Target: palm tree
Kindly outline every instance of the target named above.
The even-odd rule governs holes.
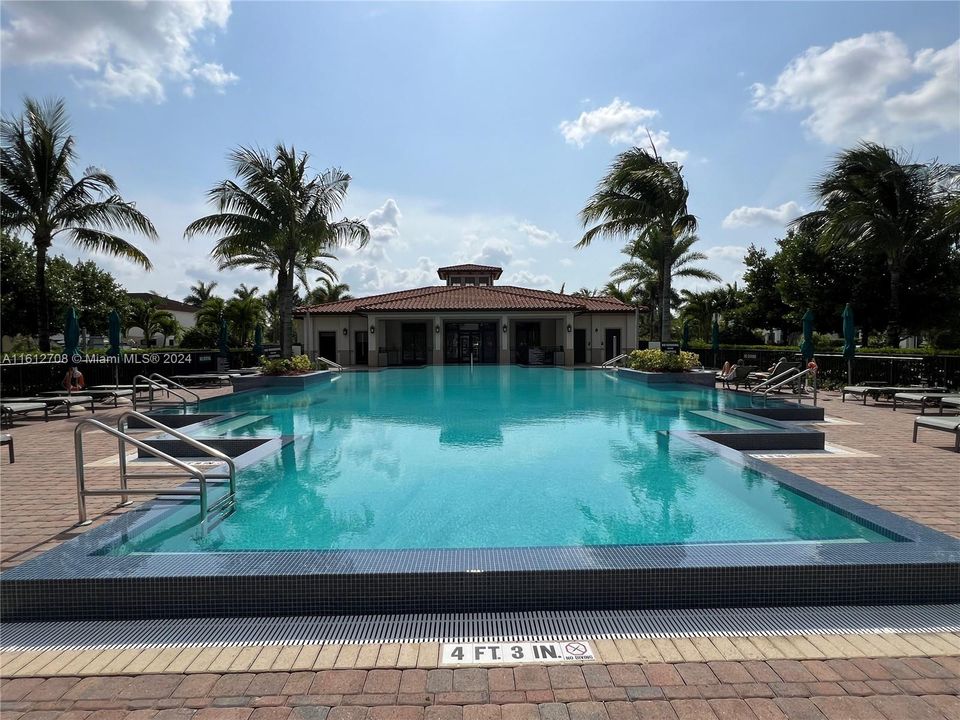
[[[122,199],[112,176],[102,170],[88,167],[79,178],[74,176],[72,167],[77,157],[63,100],[41,102],[27,98],[22,115],[3,119],[0,128],[2,147],[0,151],[0,216],[5,230],[12,233],[24,232],[31,236],[36,252],[36,321],[39,346],[42,351],[50,351],[50,319],[46,270],[47,256],[55,237],[62,234],[78,247],[127,259],[149,270],[152,266],[146,255],[129,242],[112,232],[118,230],[133,231],[156,240],[157,234],[151,221],[132,204]]]
[[[652,287],[660,313],[661,340],[670,340],[670,332],[664,333],[664,317],[668,316],[670,305],[678,303],[680,299],[672,287],[672,279],[687,278],[719,282],[720,278],[717,274],[692,263],[708,259],[705,254],[689,249],[698,241],[697,235],[685,231],[681,237],[665,242],[662,234],[643,236],[626,245],[622,251],[629,257],[628,261],[615,268],[610,276],[615,284],[626,283],[633,287]]]
[[[685,321],[692,321],[697,327],[699,339],[705,342],[709,342],[713,315],[717,312],[715,305],[715,299],[713,291],[692,291],[684,288],[680,293],[682,300],[682,305],[680,311],[680,318]]]
[[[211,281],[207,283],[203,281],[199,281],[190,287],[190,292],[183,300],[184,303],[197,306],[201,306],[204,302],[212,297],[214,288],[218,285],[218,281]]]
[[[571,294],[573,297],[590,298],[596,297],[600,295],[600,291],[594,288],[590,288],[584,286],[579,289]]]
[[[665,161],[657,154],[654,146],[650,151],[636,147],[619,155],[580,214],[584,227],[594,224],[583,236],[577,247],[587,247],[595,237],[620,238],[662,245],[665,250],[661,254],[659,305],[661,309],[661,340],[671,340],[671,322],[670,307],[672,294],[671,281],[674,275],[670,264],[675,256],[673,245],[697,230],[697,219],[686,210],[689,191],[682,175],[682,168],[678,163]]]
[[[143,343],[145,347],[152,345],[154,335],[159,334],[164,335],[164,339],[171,335],[175,335],[179,326],[174,316],[168,311],[159,309],[157,299],[149,299],[133,298],[129,301],[127,320],[127,326],[140,328],[143,333]]]
[[[196,325],[219,330],[222,321],[226,319],[226,302],[223,298],[217,297],[210,297],[202,304],[195,317]]]
[[[307,295],[306,300],[306,304],[320,304],[342,300],[351,299],[352,297],[349,293],[350,288],[348,284],[336,282],[332,281],[328,276],[318,277],[319,286],[310,291]]]
[[[249,288],[242,282],[234,291],[235,298],[242,300],[247,300],[255,297],[259,292],[259,288],[256,286]]]
[[[937,163],[914,163],[904,151],[891,149],[876,143],[864,142],[839,154],[834,164],[812,189],[823,207],[794,221],[794,225],[820,234],[822,249],[854,248],[863,256],[879,253],[885,257],[889,278],[889,317],[885,341],[892,346],[899,345],[902,325],[901,311],[902,275],[905,262],[911,254],[923,253],[925,248],[950,235],[955,236],[960,226],[960,194],[957,182],[960,166]]]
[[[256,296],[257,288],[252,288],[253,292],[246,295],[237,292],[237,296],[227,301],[224,308],[224,315],[233,330],[238,345],[245,346],[256,325],[262,322],[265,315],[265,309],[263,299]]]
[[[306,153],[297,153],[294,148],[276,145],[273,155],[261,149],[240,148],[230,153],[230,161],[239,183],[233,180],[224,180],[209,191],[208,198],[218,212],[190,223],[185,233],[187,238],[203,233],[220,235],[212,252],[221,269],[246,266],[275,273],[279,303],[281,353],[285,358],[292,355],[294,291],[297,278],[306,286],[306,270],[329,271],[329,266],[320,260],[329,250],[348,243],[364,246],[369,239],[369,229],[360,219],[333,220],[331,216],[340,209],[349,186],[350,176],[338,169],[330,169],[311,177]]]

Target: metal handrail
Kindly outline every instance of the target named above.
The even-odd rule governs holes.
[[[756,393],[761,389],[782,378],[788,380],[796,376],[799,372],[798,368],[792,367],[785,371],[784,371],[777,375],[769,378],[758,384],[753,386],[750,390],[751,393]]]
[[[183,385],[168,378],[158,373],[152,373],[149,377],[150,380],[158,379],[169,386],[171,385],[181,389],[195,397],[195,404],[199,404],[200,400],[200,396],[196,393]]]
[[[157,495],[170,494],[199,496],[201,523],[206,520],[208,508],[207,497],[206,475],[200,470],[112,427],[92,418],[84,418],[77,423],[74,432],[76,477],[79,525],[86,525],[93,521],[87,519],[85,499],[87,495],[121,495],[122,504],[126,503],[128,494],[146,494]],[[179,488],[174,490],[169,488],[141,488],[131,489],[126,486],[126,477],[121,471],[121,487],[117,489],[109,489],[87,490],[85,484],[82,437],[82,428],[86,425],[90,425],[119,439],[121,447],[126,442],[178,468],[198,480],[199,488],[195,490],[191,488]]]
[[[318,360],[324,363],[330,367],[340,372],[344,370],[343,366],[322,356],[318,356]]]
[[[173,394],[179,399],[185,411],[189,400],[175,390],[158,382],[150,377],[140,375],[136,375],[133,380],[133,396],[132,401],[134,409],[136,409],[138,397],[138,381],[142,381],[149,387],[148,400],[148,408],[152,409],[154,401],[154,390],[157,389],[167,392],[168,395]],[[193,393],[197,398],[196,403],[199,403],[199,396]]]
[[[628,353],[623,353],[602,363],[600,367],[610,367],[624,359],[628,357]]]
[[[813,404],[817,407],[817,394],[818,390],[817,381],[817,372],[816,368],[808,368],[789,377],[781,382],[766,388],[762,394],[765,405],[769,392],[776,390],[785,385],[793,383],[799,379],[809,375],[813,377]],[[798,405],[802,403],[803,393],[802,395],[802,387],[798,393]]]

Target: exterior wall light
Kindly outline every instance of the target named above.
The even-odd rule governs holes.
[[[438,334],[441,332],[441,328],[439,324],[438,324],[436,325],[435,326],[435,333]]]
[[[343,328],[343,335],[346,336],[348,335],[348,330],[347,328]]]
[[[505,323],[502,327],[502,331],[503,333],[507,333],[508,331],[508,325],[506,324]]]
[[[375,325],[371,325],[370,328],[370,333],[371,335],[375,334]]]
[[[568,333],[571,333],[573,329],[572,326],[573,325],[568,324],[566,328]]]

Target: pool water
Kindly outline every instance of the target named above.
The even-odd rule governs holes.
[[[674,435],[678,431],[732,431],[773,426],[722,413],[748,401],[741,395],[685,385],[648,386],[601,372],[507,366],[445,367],[350,373],[302,392],[260,391],[223,396],[203,402],[203,410],[246,414],[205,429],[198,436],[294,436],[282,451],[239,471],[236,510],[204,534],[198,530],[195,507],[183,506],[111,553],[312,549],[397,549],[824,541],[888,542],[886,537],[779,484],[775,480]]]

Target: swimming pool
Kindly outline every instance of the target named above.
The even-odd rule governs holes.
[[[9,621],[174,617],[810,605],[960,602],[960,540],[723,446],[716,439],[787,438],[797,429],[747,413],[745,397],[708,388],[641,384],[610,372],[489,366],[399,369],[318,377],[320,384],[301,392],[263,389],[203,400],[190,432],[202,438],[274,438],[246,456],[238,477],[238,497],[232,514],[212,515],[201,531],[194,498],[165,498],[147,502],[0,575],[0,620]]]
[[[110,552],[191,552],[253,550],[408,549],[823,541],[891,542],[889,537],[785,487],[756,469],[743,467],[677,436],[683,433],[781,429],[778,425],[726,413],[750,402],[741,395],[688,385],[650,386],[620,379],[615,373],[501,366],[443,367],[346,374],[298,393],[268,390],[224,396],[204,402],[204,412],[238,413],[222,424],[198,427],[194,433],[202,437],[293,436],[281,452],[239,472],[236,511],[204,533],[190,521],[197,509],[188,506],[171,513],[149,531],[114,548]]]

